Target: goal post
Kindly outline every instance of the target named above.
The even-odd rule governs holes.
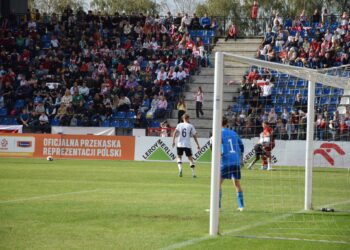
[[[218,234],[219,222],[219,195],[220,177],[221,141],[221,126],[223,102],[222,103],[223,92],[224,56],[222,52],[216,52],[215,57],[214,87],[213,118],[212,145],[212,152],[211,175],[211,187],[210,210],[210,224],[209,235],[214,236]]]
[[[328,87],[343,89],[350,89],[350,77],[340,77],[336,74],[333,74],[328,71],[316,70],[271,62],[247,57],[225,52],[215,52],[214,82],[213,111],[212,146],[211,179],[209,235],[214,236],[219,234],[219,199],[220,177],[221,140],[221,123],[223,112],[223,90],[225,75],[224,76],[225,64],[225,58],[230,58],[230,61],[236,62],[247,65],[247,71],[250,66],[271,69],[279,74],[285,74],[296,78],[305,80],[307,85],[307,96],[308,100],[307,105],[306,120],[308,121],[306,125],[306,150],[305,154],[304,199],[304,210],[309,210],[313,209],[312,198],[314,156],[315,116],[315,105],[314,101],[316,97],[315,92],[317,83],[321,83]]]
[[[313,122],[315,114],[314,109],[314,101],[308,101],[307,112],[307,121],[306,147],[305,170],[305,189],[304,210],[312,210],[312,170],[313,166],[314,138],[314,124]],[[308,89],[308,100],[314,100],[315,96],[315,82],[309,80]]]

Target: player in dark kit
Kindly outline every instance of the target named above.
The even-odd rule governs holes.
[[[266,152],[264,148],[262,143],[258,142],[260,143],[258,143],[254,146],[255,158],[250,164],[249,163],[248,169],[251,170],[256,162],[260,160],[261,157],[265,157]]]

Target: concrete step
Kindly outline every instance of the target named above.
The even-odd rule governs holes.
[[[225,41],[225,39],[221,38],[219,38],[215,45],[218,46],[222,45],[223,44],[234,44],[238,45],[243,44],[241,45],[248,44],[259,44],[261,43],[263,39],[262,38],[252,39],[237,39],[236,41],[231,39]]]
[[[190,117],[190,121],[192,125],[193,124],[196,129],[211,129],[212,125],[212,118],[207,118],[203,117],[197,118],[194,116],[195,117]],[[168,122],[171,127],[176,127],[178,120],[174,118],[170,118],[172,119],[167,119]]]
[[[207,119],[212,119],[213,115],[213,110],[211,109],[207,109],[205,113],[205,114],[204,118]],[[187,114],[189,114],[190,118],[196,118],[196,110],[194,109],[187,109]],[[178,115],[178,111],[177,110],[173,110],[172,117],[173,118],[177,118]]]
[[[230,93],[225,92],[224,94],[223,92],[223,99],[226,100],[232,100],[232,97],[237,95],[239,93],[237,92],[228,92]],[[210,100],[212,101],[214,99],[214,95],[213,92],[204,92],[204,99],[205,101]],[[194,101],[194,97],[193,93],[187,93],[189,94],[185,95],[185,102]]]
[[[238,75],[243,76],[241,75],[245,74],[248,69],[244,64],[243,67],[231,67],[231,62],[230,62],[226,65],[225,66],[224,71],[224,75],[231,76],[231,75],[234,76]],[[201,72],[198,76],[214,76],[215,69],[213,68],[202,68]],[[193,78],[198,77],[196,76],[191,77]]]
[[[212,110],[213,108],[213,101],[211,100],[204,100],[203,105],[203,111],[208,110]],[[233,104],[233,103],[232,99],[228,100],[223,100],[223,109],[226,109],[228,106]],[[188,110],[189,109],[191,109],[195,110],[196,106],[196,104],[193,100],[193,102],[188,101],[190,102],[186,102]]]
[[[237,49],[226,47],[224,48],[217,48],[214,50],[213,51],[214,53],[218,51],[221,52],[225,52],[243,56],[248,56],[246,57],[253,56],[256,54],[257,47],[256,49],[249,49],[245,51],[244,51]],[[225,60],[227,57],[226,55]]]
[[[191,83],[209,84],[213,84],[214,82],[214,75],[208,76],[210,75],[201,76],[203,75],[199,75],[191,78]],[[239,81],[242,79],[242,75],[244,74],[226,75],[224,73],[224,77],[223,79],[224,83],[226,83],[233,80],[235,81]]]
[[[204,93],[213,93],[214,91],[214,85],[204,84],[197,84],[193,83],[192,85],[187,86],[184,96],[190,95],[188,96],[193,96],[194,93],[197,92],[199,86],[201,86]],[[223,88],[223,92],[226,93],[238,93],[240,88],[239,85],[234,85],[230,86],[224,85]]]

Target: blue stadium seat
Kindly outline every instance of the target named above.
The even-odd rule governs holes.
[[[288,80],[288,87],[294,87],[295,85],[295,84],[294,80],[290,80],[289,82]]]
[[[330,95],[331,93],[331,88],[323,88],[323,94],[326,95]]]
[[[307,97],[308,95],[308,89],[304,88],[306,89],[302,89],[302,96]]]
[[[0,111],[0,116],[6,116],[7,114],[7,109],[5,108],[1,108]]]
[[[197,36],[197,31],[195,30],[190,30],[189,33],[190,37],[193,38]]]
[[[335,105],[329,105],[327,111],[328,109],[328,112],[332,114],[333,113],[337,110],[337,106]]]
[[[112,120],[111,124],[110,122],[110,127],[112,127],[119,128],[120,126],[120,121],[118,120]]]
[[[299,88],[294,88],[296,89],[291,89],[291,91],[290,92],[292,96],[296,96],[298,93],[302,93],[301,92]]]
[[[211,37],[215,37],[215,31],[213,30],[208,30],[207,32],[207,36]]]
[[[322,105],[328,105],[330,100],[328,96],[322,96],[320,99],[320,100],[319,104]]]
[[[160,126],[160,122],[156,121],[152,121],[151,124],[151,126],[149,127],[155,128],[159,128]]]
[[[272,93],[273,96],[278,94],[278,89],[277,88],[273,88],[271,93]]]
[[[277,98],[278,97],[274,96],[272,98],[272,103],[275,104],[277,103]]]
[[[332,95],[338,96],[342,96],[344,92],[343,89],[335,88],[333,88],[332,91]]]
[[[322,88],[316,88],[316,96],[321,96],[323,93]]]
[[[135,128],[135,122],[133,121],[129,121],[130,123],[130,128]]]
[[[290,76],[288,74],[282,73],[281,73],[279,77],[282,78],[287,78]]]
[[[291,30],[290,33],[291,36],[295,36],[297,32],[296,30]]]
[[[299,67],[303,67],[304,66],[303,62],[299,61],[300,62],[296,62],[295,65],[295,66]]]
[[[290,89],[289,88],[285,88],[285,90],[284,88],[282,94],[285,95],[290,95]]]
[[[136,115],[134,111],[130,111],[126,113],[126,118],[131,119],[135,119]]]
[[[283,109],[282,106],[278,105],[274,107],[276,113],[282,113]]]
[[[23,108],[25,105],[25,100],[21,99],[17,99],[19,100],[16,100],[15,105],[15,109],[19,110]]]
[[[285,104],[286,102],[286,97],[284,96],[278,96],[277,99],[277,104]]]
[[[104,119],[106,120],[102,121],[101,126],[104,127],[109,127],[110,125],[110,121],[108,119]]]
[[[55,118],[51,120],[51,125],[54,126],[59,126],[60,121],[58,121],[60,120]]]
[[[339,102],[339,98],[337,97],[331,97],[329,102],[331,103],[329,104],[338,104]]]
[[[126,112],[120,111],[118,112],[112,116],[114,117],[112,118],[123,119],[126,117]]]
[[[210,38],[208,37],[203,37],[202,40],[205,46],[206,45],[210,45]]]
[[[287,101],[288,105],[293,105],[295,101],[295,97],[294,96],[289,98],[288,99]]]
[[[197,36],[202,37],[206,36],[206,34],[205,30],[197,30],[196,33],[197,31]]]
[[[16,125],[18,124],[16,118],[12,117],[7,117],[3,118],[2,124],[5,125]]]
[[[286,108],[289,113],[293,110],[293,106],[287,106]]]
[[[122,120],[120,123],[120,128],[129,128],[129,120]]]
[[[296,84],[296,86],[300,88],[301,87],[305,87],[306,85],[306,81],[304,80],[298,80]]]

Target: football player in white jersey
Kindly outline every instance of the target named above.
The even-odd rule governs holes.
[[[179,171],[179,177],[182,177],[182,156],[184,152],[188,158],[192,172],[192,177],[196,179],[195,168],[195,167],[192,156],[191,143],[191,137],[193,137],[197,145],[199,151],[200,147],[198,140],[197,141],[196,131],[193,125],[189,123],[189,115],[187,114],[182,115],[183,123],[179,123],[176,128],[173,135],[173,142],[172,146],[175,147],[175,141],[177,134],[178,136],[177,149],[177,163]]]

